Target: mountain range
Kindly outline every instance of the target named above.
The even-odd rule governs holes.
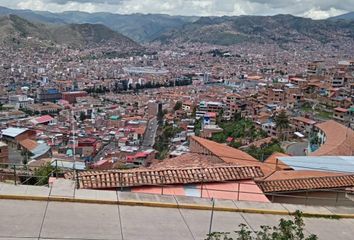
[[[314,20],[307,18],[296,17],[291,15],[277,15],[275,16],[247,16],[225,17],[203,17],[192,23],[184,25],[181,29],[168,32],[159,37],[158,40],[165,43],[174,42],[197,42],[221,45],[228,45],[246,42],[267,43],[277,43],[279,44],[293,42],[303,42],[316,41],[322,43],[335,42],[342,39],[354,39],[354,21],[342,21],[320,20]]]
[[[0,7],[0,16],[12,16],[12,27],[18,30],[15,25],[21,22],[25,27],[24,35],[40,36],[40,40],[48,38],[56,43],[77,46],[84,46],[102,43],[112,42],[122,43],[122,46],[138,46],[136,42],[140,43],[153,42],[169,43],[174,42],[180,43],[191,42],[196,42],[220,45],[229,45],[246,42],[283,44],[292,42],[305,43],[314,41],[320,43],[338,43],[342,41],[354,40],[354,20],[350,19],[351,14],[344,15],[329,19],[321,20],[316,20],[288,15],[262,16],[234,16],[212,17],[195,17],[173,16],[158,14],[135,14],[125,15],[109,13],[90,13],[73,11],[69,12],[55,13],[42,11],[16,10]],[[23,18],[22,21],[15,18],[13,14]],[[0,37],[5,34],[8,30],[0,33]],[[5,17],[0,23],[0,29],[3,22]]]
[[[49,44],[57,44],[77,48],[84,48],[92,46],[102,46],[113,45],[122,49],[131,48],[140,48],[140,45],[127,37],[120,34],[101,24],[70,24],[52,25],[48,24],[31,22],[16,15],[9,15],[0,17],[0,41],[8,45],[18,45],[25,44],[29,38],[30,39],[38,40],[37,43],[43,43],[40,45]]]
[[[55,24],[68,24],[73,23],[80,24],[85,23],[98,24],[102,24],[140,43],[149,42],[160,36],[161,34],[173,29],[181,27],[185,24],[190,23],[198,19],[198,17],[172,16],[160,14],[134,14],[126,15],[107,13],[91,13],[75,11],[70,11],[59,13],[53,13],[45,11],[18,10],[0,7],[0,15],[14,14],[33,22],[37,22]]]

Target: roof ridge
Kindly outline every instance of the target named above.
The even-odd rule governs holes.
[[[285,179],[268,180],[262,180],[258,182],[273,182],[284,181],[301,180],[306,180],[321,179],[330,178],[347,177],[353,177],[354,179],[354,174],[345,174],[341,175],[325,176],[312,177],[306,178],[301,178]],[[353,183],[354,185],[354,182]]]

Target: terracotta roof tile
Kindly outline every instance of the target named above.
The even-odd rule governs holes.
[[[235,165],[231,163],[226,163],[220,159],[209,155],[194,153],[188,153],[177,157],[166,159],[162,161],[155,162],[147,169],[162,169],[166,168],[171,169],[189,168],[208,167],[222,166],[231,165]]]
[[[314,121],[314,120],[303,117],[299,116],[301,117],[294,117],[293,120],[299,121],[307,124],[312,125],[316,123],[316,121]]]
[[[21,146],[25,148],[29,151],[31,151],[35,149],[38,145],[39,144],[35,141],[30,139],[27,139],[23,140],[19,142]]]
[[[201,145],[204,148],[209,151],[212,155],[216,156],[226,163],[230,163],[235,164],[239,166],[256,166],[261,167],[262,170],[265,175],[267,175],[274,171],[273,170],[247,153],[229,146],[211,141],[206,139],[194,136],[190,139],[195,141]]]
[[[317,150],[309,155],[314,156],[349,156],[353,155],[354,151],[354,131],[344,125],[340,124],[333,120],[330,120],[316,125],[316,127],[320,129],[324,132],[326,136],[326,140],[324,144]]]
[[[251,164],[249,162],[259,163],[259,161],[248,154],[247,153],[237,149],[228,146],[223,144],[218,143],[202,138],[194,136],[192,138],[215,155],[219,157],[226,162],[233,163],[237,163],[242,162],[243,159],[249,163],[247,165]]]
[[[350,187],[354,186],[354,175],[346,175],[338,173],[328,172],[300,170],[298,171],[278,171],[274,173],[268,177],[263,181],[258,181],[257,183],[260,188],[265,192],[283,192],[301,190],[326,189],[333,188],[339,188]]]
[[[171,169],[153,170],[143,170],[137,169],[125,171],[116,170],[114,171],[87,171],[79,173],[79,180],[80,188],[90,188],[94,189],[107,188],[132,187],[137,186],[166,185],[173,184],[187,184],[205,182],[219,182],[252,179],[262,177],[263,173],[259,167],[247,166],[244,167],[228,166],[219,167],[197,168]],[[71,179],[73,178],[73,174],[68,174],[64,177]]]

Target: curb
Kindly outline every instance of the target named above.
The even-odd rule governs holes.
[[[115,200],[107,200],[87,199],[66,197],[54,196],[41,196],[19,195],[0,195],[0,199],[7,200],[37,201],[54,202],[64,202],[77,203],[96,204],[117,205],[132,206],[140,206],[151,207],[164,208],[202,210],[206,210],[211,211],[213,206],[192,204],[177,203],[149,202],[145,201]],[[214,211],[227,212],[233,212],[248,213],[270,215],[286,215],[291,216],[295,214],[295,212],[284,211],[280,210],[262,209],[250,208],[224,207],[214,206]],[[354,219],[354,214],[325,214],[319,213],[303,212],[303,217],[338,219],[345,218],[350,219]]]

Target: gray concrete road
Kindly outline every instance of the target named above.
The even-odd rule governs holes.
[[[142,146],[150,148],[154,146],[155,142],[156,133],[158,128],[158,122],[156,117],[150,119],[147,125],[147,128],[145,132],[143,141]]]
[[[105,240],[117,240],[124,239],[131,240],[140,239],[163,240],[167,239],[172,240],[203,240],[208,233],[211,211],[134,206],[125,206],[98,204],[70,203],[66,202],[44,202],[9,200],[0,200],[1,219],[0,224],[0,240],[7,239],[55,239],[62,240],[66,239]],[[234,212],[215,212],[211,231],[226,231],[231,232],[238,229],[240,223],[246,224],[253,230],[258,230],[261,225],[276,225],[281,218],[289,218],[289,216],[284,216],[240,213]],[[306,232],[317,234],[320,240],[345,239],[353,239],[354,233],[354,219],[346,219],[336,220],[320,218],[305,218]]]
[[[292,156],[306,156],[305,148],[306,150],[308,146],[308,142],[297,142],[299,143],[294,143],[289,145],[286,150],[286,152]]]

